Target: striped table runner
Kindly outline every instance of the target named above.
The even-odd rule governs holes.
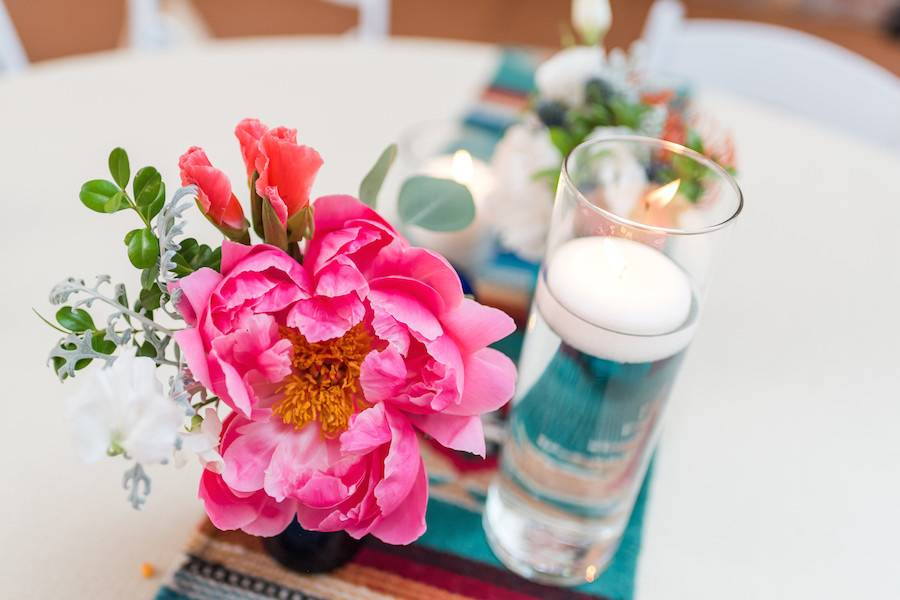
[[[421,444],[430,479],[430,496],[427,516],[428,532],[417,542],[409,546],[388,546],[370,538],[352,562],[331,573],[322,575],[300,575],[283,568],[266,554],[259,539],[239,532],[220,532],[207,522],[202,523],[155,600],[267,599],[294,600],[370,599],[451,600],[490,598],[497,600],[554,599],[631,600],[639,551],[649,475],[645,481],[619,549],[609,567],[592,582],[574,589],[552,588],[527,581],[505,570],[489,549],[481,525],[481,511],[487,488],[497,464],[496,446],[490,447],[487,460],[451,451],[423,440]],[[505,51],[494,78],[465,120],[465,132],[457,145],[482,158],[488,158],[495,144],[525,106],[533,84],[533,70],[537,60],[534,53]],[[477,273],[480,301],[504,305],[484,296],[483,289],[496,291],[506,300],[518,293],[530,293],[537,267],[502,253]],[[514,334],[496,346],[513,358],[518,358],[522,334]]]

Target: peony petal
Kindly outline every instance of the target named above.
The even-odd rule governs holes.
[[[387,514],[397,509],[406,499],[415,482],[417,471],[417,466],[421,460],[417,437],[414,430],[406,416],[399,411],[385,409],[386,420],[391,432],[391,439],[387,457],[385,458],[383,479],[375,486],[374,493],[382,513]]]
[[[304,483],[314,472],[328,468],[331,463],[328,446],[337,446],[337,442],[325,440],[321,435],[317,423],[312,423],[298,431],[293,429],[284,435],[272,455],[264,474],[264,488],[267,494],[279,501],[292,494],[296,487]]]
[[[228,275],[232,269],[254,250],[259,248],[260,245],[250,246],[225,240],[222,244],[221,271],[221,275]]]
[[[253,411],[253,405],[251,393],[237,369],[226,360],[219,356],[216,350],[211,350],[208,355],[208,360],[210,387],[224,402],[244,416],[250,418]],[[225,341],[225,338],[216,338],[213,342]]]
[[[356,324],[360,323],[365,315],[365,307],[355,293],[336,298],[316,297],[299,301],[294,304],[287,317],[287,325],[298,329],[308,341],[313,343],[340,337]]]
[[[364,454],[380,446],[387,444],[391,441],[392,432],[386,418],[384,404],[379,403],[353,416],[348,429],[340,437],[340,445],[342,453],[359,454]]]
[[[315,203],[315,228],[317,232],[329,232],[346,227],[348,222],[354,220],[365,220],[384,228],[387,232],[396,233],[392,226],[374,210],[352,196],[344,195],[331,195],[318,198]]]
[[[198,496],[203,502],[208,516],[213,524],[220,530],[232,530],[239,529],[252,522],[258,517],[261,500],[261,495],[255,495],[248,497],[237,497],[225,483],[221,476],[209,470],[204,470],[200,480]]]
[[[189,303],[194,313],[198,319],[203,317],[207,308],[209,305],[210,297],[215,289],[222,281],[222,276],[211,268],[203,267],[194,272],[189,275],[178,280],[178,284],[185,298]]]
[[[441,321],[448,333],[454,337],[464,354],[471,353],[502,339],[514,332],[516,328],[514,321],[505,313],[498,309],[486,306],[467,298],[462,301],[458,306],[441,317]]]
[[[455,415],[479,415],[496,410],[508,402],[512,397],[515,389],[516,371],[514,363],[506,356],[497,350],[485,348],[469,356],[465,363],[465,380],[462,397],[460,404],[448,406],[444,413]]]
[[[390,315],[395,319],[428,340],[434,340],[444,332],[437,317],[443,312],[444,304],[439,294],[432,288],[421,282],[405,277],[383,277],[370,282],[371,289],[368,296],[373,309]]]
[[[380,253],[372,268],[373,273],[371,280],[385,276],[400,276],[417,280],[434,289],[442,298],[446,310],[450,310],[456,307],[464,298],[462,287],[458,274],[446,259],[437,253],[421,248],[393,245]]]
[[[263,495],[258,515],[255,520],[242,527],[242,530],[251,535],[263,537],[271,537],[277,535],[285,530],[294,518],[296,514],[296,503],[291,500],[279,502]]]
[[[223,453],[225,468],[222,476],[226,484],[232,489],[239,492],[254,492],[263,489],[267,470],[275,452],[286,436],[290,435],[293,431],[278,420],[248,423],[238,430],[238,435]]]
[[[202,337],[199,330],[195,328],[190,328],[175,332],[174,337],[195,380],[199,382],[207,388],[212,390],[213,386],[210,377],[206,350],[203,344]]]
[[[450,449],[468,452],[482,457],[486,454],[485,440],[482,422],[480,416],[458,416],[445,414],[411,415],[407,415],[412,423],[422,431],[429,435],[442,445]]]
[[[338,297],[355,293],[361,298],[365,297],[368,291],[368,282],[353,263],[344,257],[340,257],[325,265],[316,275],[315,294],[327,297]]]
[[[365,396],[368,402],[373,403],[383,402],[393,398],[397,390],[406,383],[407,371],[403,358],[395,348],[390,347],[380,352],[372,351],[365,357],[360,369],[360,382]]]
[[[425,516],[428,496],[428,482],[424,464],[418,457],[418,467],[413,486],[401,506],[377,520],[369,530],[371,534],[388,544],[403,545],[412,543],[424,534],[426,530]]]

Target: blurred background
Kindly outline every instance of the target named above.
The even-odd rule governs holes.
[[[14,35],[27,60],[32,63],[130,45],[147,48],[185,44],[213,38],[276,35],[353,33],[377,37],[384,35],[449,38],[506,44],[558,47],[569,18],[571,0],[459,0],[449,1],[389,0],[117,0],[0,0],[0,44],[9,46]],[[740,19],[776,24],[808,32],[843,46],[900,75],[900,3],[895,0],[685,0],[688,17]],[[605,43],[608,47],[625,46],[639,36],[652,0],[612,0],[614,23]],[[9,18],[3,19],[3,5]]]

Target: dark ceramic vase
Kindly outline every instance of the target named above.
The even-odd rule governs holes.
[[[263,540],[266,551],[283,566],[298,573],[308,574],[329,572],[349,562],[357,552],[363,542],[353,538],[344,532],[322,532],[306,531],[295,520],[280,534]]]

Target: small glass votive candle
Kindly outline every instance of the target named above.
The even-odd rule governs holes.
[[[555,585],[574,585],[593,580],[612,559],[627,524],[659,434],[667,398],[700,317],[710,270],[722,238],[742,209],[742,193],[730,174],[710,159],[677,144],[639,136],[617,135],[588,141],[575,148],[564,161],[553,212],[546,255],[540,273],[519,367],[519,380],[499,472],[489,490],[483,523],[492,549],[509,568],[526,577]]]
[[[489,255],[491,247],[491,230],[486,213],[488,199],[494,185],[494,178],[488,164],[478,156],[489,154],[495,141],[479,130],[467,127],[460,121],[447,119],[423,122],[409,128],[400,136],[398,162],[405,176],[424,175],[453,180],[467,187],[472,195],[476,210],[475,218],[469,226],[460,231],[442,232],[428,230],[414,226],[407,227],[405,233],[412,243],[437,251],[444,256],[457,268],[467,271],[486,259]]]

